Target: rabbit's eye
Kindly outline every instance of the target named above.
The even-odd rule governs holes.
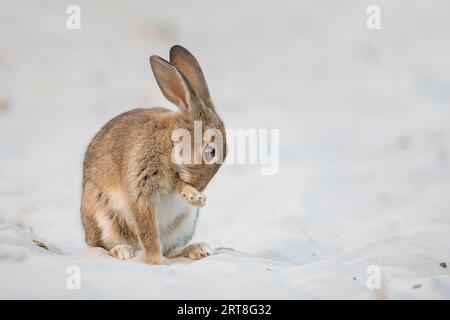
[[[214,160],[216,154],[215,147],[209,144],[208,145],[207,144],[203,150],[203,156],[206,162],[209,163],[213,160]]]

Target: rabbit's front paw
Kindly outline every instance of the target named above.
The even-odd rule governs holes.
[[[197,260],[203,258],[204,258],[212,254],[212,251],[210,247],[204,242],[202,242],[198,243],[192,244],[183,249],[182,256],[193,260]]]
[[[110,250],[109,251],[110,255],[118,259],[122,260],[126,260],[131,259],[135,257],[134,250],[131,246],[127,245],[116,245]]]
[[[181,196],[189,203],[197,207],[203,207],[205,203],[206,199],[200,192],[193,187],[189,185],[186,185],[181,191]]]

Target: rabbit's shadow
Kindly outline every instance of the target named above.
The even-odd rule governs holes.
[[[207,260],[215,257],[216,256],[242,257],[249,257],[250,255],[228,247],[221,247],[213,249],[213,254],[202,259],[197,260],[193,260],[185,257],[181,257],[169,259],[169,264],[179,263],[182,264],[189,264]]]
[[[144,252],[141,250],[136,250],[134,258],[127,260],[119,260],[111,256],[108,251],[103,248],[99,247],[91,247],[74,253],[68,254],[71,258],[82,259],[97,259],[114,261],[121,262],[131,262],[144,263]],[[223,255],[221,256],[240,257],[249,257],[250,255],[232,248],[226,247],[220,247],[214,249],[212,255],[202,259],[198,260],[193,260],[188,258],[182,257],[167,259],[166,260],[167,265],[174,264],[189,264],[204,260],[216,256]]]
[[[250,255],[246,253],[242,252],[232,248],[226,247],[219,247],[214,250],[214,255],[218,255],[221,254],[236,257],[249,257]]]

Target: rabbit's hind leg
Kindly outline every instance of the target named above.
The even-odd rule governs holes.
[[[188,258],[192,260],[196,260],[204,258],[213,254],[213,250],[211,249],[209,245],[204,242],[198,242],[200,243],[196,243],[186,246],[187,247],[177,248],[172,250],[165,256],[168,258],[174,258],[183,257]]]
[[[85,226],[88,244],[94,243],[108,250],[110,255],[121,260],[131,259],[135,256],[133,248],[138,246],[134,232],[127,218],[127,208],[125,200],[121,192],[112,192],[97,188],[90,188],[93,190],[85,190],[83,203],[89,204],[90,214],[83,219]]]
[[[110,255],[118,259],[122,260],[126,260],[131,259],[135,257],[135,253],[133,248],[129,245],[123,244],[125,245],[116,245],[111,249],[109,251]]]
[[[85,240],[88,245],[92,247],[102,247],[103,245],[101,238],[102,238],[102,232],[98,225],[96,217],[96,213],[98,206],[96,199],[92,196],[93,192],[93,185],[88,183],[83,186],[82,200],[81,209],[81,217],[84,228],[85,234]]]
[[[97,212],[98,225],[101,230],[103,247],[108,250],[111,256],[123,260],[134,258],[135,255],[133,246],[134,242],[133,240],[134,236],[129,227],[121,217],[121,212],[113,208]]]

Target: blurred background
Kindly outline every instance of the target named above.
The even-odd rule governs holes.
[[[201,64],[217,109],[228,128],[280,129],[280,169],[277,175],[261,176],[259,166],[224,165],[206,191],[208,202],[202,211],[196,237],[217,246],[230,247],[260,258],[300,265],[334,257],[385,238],[412,234],[418,230],[432,230],[432,239],[441,239],[433,233],[450,226],[450,4],[446,1],[267,1],[57,1],[0,1],[0,220],[28,226],[67,253],[85,248],[79,214],[82,160],[89,140],[112,117],[131,108],[161,106],[176,109],[160,94],[147,60],[152,53],[167,58],[171,45],[180,44],[191,50]],[[68,30],[66,8],[73,3],[81,8],[81,30]],[[366,25],[368,5],[377,4],[381,10],[381,30],[369,30]]]

